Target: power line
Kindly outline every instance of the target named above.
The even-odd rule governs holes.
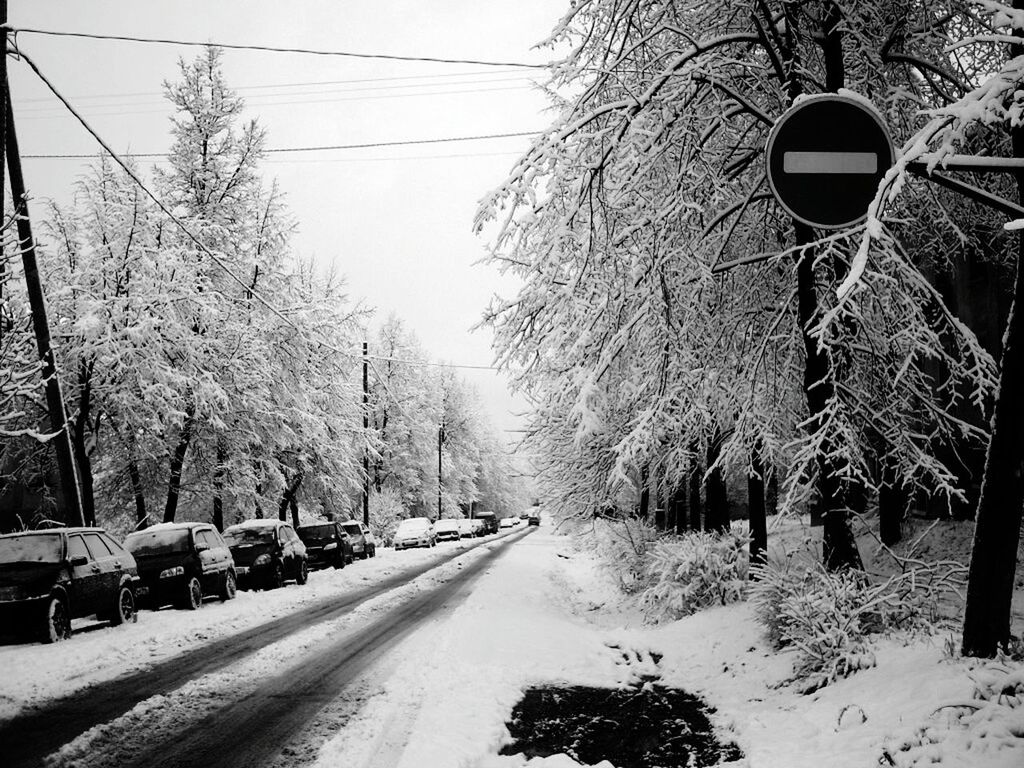
[[[509,67],[539,69],[547,69],[549,65],[520,62],[496,61],[422,56],[413,56],[373,53],[363,53],[335,50],[283,47],[249,44],[237,44],[208,41],[204,42],[164,38],[154,38],[51,30],[3,25],[4,29],[20,34],[34,34],[50,36],[138,43],[202,47],[212,46],[230,50],[244,50],[324,56],[416,62],[451,64],[463,64],[493,67]]]
[[[19,51],[20,58],[24,60],[49,90],[58,98],[85,129],[100,145],[132,180],[176,226],[228,276],[279,319],[299,333],[300,337],[306,338],[304,332],[278,308],[233,271],[230,267],[195,235],[148,187],[119,155],[114,152],[101,137],[63,96],[27,55]],[[437,363],[421,361],[413,361],[374,355],[366,355],[367,360],[379,360],[411,365],[424,366],[498,370],[491,366],[462,365],[449,363]],[[316,343],[341,355],[354,358],[364,357],[361,351],[345,351],[322,340],[312,340]]]
[[[423,145],[471,141],[492,140],[497,139],[538,135],[541,131],[524,131],[506,133],[430,139],[418,139],[363,143],[296,147],[272,148],[262,150],[266,154],[289,154],[322,151],[333,151],[400,146]],[[38,159],[91,159],[96,155],[85,153],[70,153],[68,154],[24,154],[23,158]],[[123,153],[120,157],[140,159],[158,159],[166,157],[166,153]],[[84,122],[80,115],[75,111],[71,112],[80,122]],[[64,102],[67,107],[71,109],[68,103]],[[34,65],[30,64],[34,68],[38,72]]]

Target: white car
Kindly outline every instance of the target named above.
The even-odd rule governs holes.
[[[432,547],[436,545],[436,536],[433,525],[427,517],[413,517],[401,521],[394,535],[393,544],[395,550],[399,550],[414,547]]]
[[[518,518],[510,517],[500,518],[499,524],[499,528],[511,528],[515,526],[518,521]]]
[[[464,518],[458,520],[458,527],[461,538],[469,538],[476,535],[476,530],[479,526],[474,525],[473,520]]]
[[[453,540],[458,541],[461,537],[460,528],[458,519],[450,518],[445,518],[437,521],[434,525],[434,532],[438,541],[447,540]]]

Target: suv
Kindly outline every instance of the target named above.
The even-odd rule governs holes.
[[[135,619],[135,591],[138,580],[136,563],[132,556],[102,529],[78,527],[51,529],[0,535],[0,617],[6,625],[35,630],[43,642],[54,642],[71,637],[71,619],[92,615],[116,625]]]
[[[311,567],[325,567],[332,566],[339,569],[354,561],[354,553],[352,543],[346,531],[336,522],[320,522],[300,526],[295,530],[306,547],[309,562]]]
[[[298,585],[306,584],[308,577],[307,549],[290,524],[276,519],[254,519],[229,527],[224,532],[224,537],[227,542],[234,560],[239,587],[259,586],[265,589],[280,588],[286,579],[294,579]]]
[[[204,595],[217,594],[223,600],[234,599],[236,592],[236,574],[233,558],[227,544],[213,525],[205,523],[187,522],[183,523],[161,523],[130,534],[125,539],[124,545],[135,557],[142,583],[136,593],[153,609],[169,604],[186,609],[195,610],[201,605]]]
[[[340,523],[342,528],[349,536],[354,554],[361,559],[365,559],[368,557],[374,557],[376,553],[376,540],[374,536],[366,525],[356,520],[351,520]]]

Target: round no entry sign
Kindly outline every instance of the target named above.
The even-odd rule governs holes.
[[[853,225],[864,219],[879,182],[894,162],[895,154],[889,133],[879,113],[868,103],[855,98],[833,94],[819,94],[802,100],[782,115],[770,133],[767,146],[767,175],[773,194],[782,206],[796,219],[814,227],[838,229]]]

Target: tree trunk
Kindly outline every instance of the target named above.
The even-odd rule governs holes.
[[[908,500],[906,492],[899,481],[894,460],[888,456],[882,456],[882,482],[878,495],[879,517],[879,532],[882,543],[888,546],[898,543],[902,538],[902,521],[905,514]]]
[[[285,487],[279,507],[279,518],[282,522],[287,520],[287,513],[290,507],[292,514],[294,527],[298,528],[298,508],[296,495],[304,476],[304,472],[298,472],[292,481]]]
[[[190,399],[186,411],[186,415],[170,465],[170,476],[167,499],[163,522],[174,522],[180,493],[183,464],[191,441],[194,424],[195,405],[194,401]]]
[[[767,557],[767,527],[766,523],[764,466],[759,449],[755,448],[751,460],[751,471],[748,475],[748,513],[751,538],[749,547],[750,565],[766,563]]]
[[[71,430],[71,444],[78,471],[83,519],[86,526],[96,526],[94,483],[91,462],[86,443],[86,435],[91,417],[91,365],[82,362],[79,367],[79,395],[78,412]]]
[[[720,454],[722,442],[720,431],[716,430],[707,448],[707,464],[709,468],[705,485],[706,511],[704,525],[705,531],[725,532],[729,530],[729,517],[727,492],[721,468],[714,465]]]
[[[640,491],[638,511],[638,518],[642,520],[647,520],[649,515],[650,497],[650,490],[649,486],[650,476],[649,465],[645,465],[641,468],[640,485]]]
[[[991,423],[991,432],[976,519],[974,541],[970,565],[961,652],[966,656],[993,658],[1001,646],[1005,648],[1010,641],[1011,613],[1018,542],[1024,506],[1024,401],[1020,394],[1024,391],[1024,234],[1018,233],[1018,254],[1013,299],[1004,336],[999,385]],[[1016,126],[1011,132],[1014,157],[1024,157],[1024,130]],[[1019,198],[1024,202],[1024,173],[1016,172]],[[1009,53],[1015,57],[1024,53],[1024,45],[1014,44]],[[1024,0],[1014,0],[1014,9],[1024,8]]]
[[[132,486],[136,510],[136,530],[147,527],[148,523],[148,515],[146,511],[146,502],[137,461],[133,458],[128,461],[128,470],[130,479]]]
[[[697,447],[695,446],[693,452],[693,462],[690,467],[689,478],[688,510],[689,524],[691,531],[697,531],[701,530],[701,522],[702,514],[700,489],[701,485],[702,470],[698,458]]]
[[[218,436],[216,446],[216,466],[213,479],[214,487],[212,522],[219,532],[224,532],[223,500],[224,477],[226,471],[225,466],[227,455],[223,436]]]
[[[669,502],[670,510],[671,525],[670,530],[674,530],[675,534],[681,534],[685,533],[687,526],[687,487],[683,478],[680,478],[675,486]]]

